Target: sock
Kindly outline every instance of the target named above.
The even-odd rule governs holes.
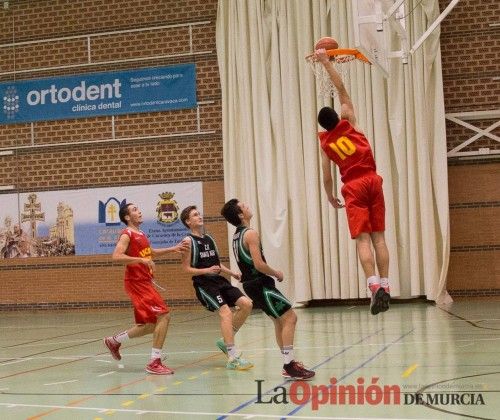
[[[389,279],[387,278],[381,278],[380,281],[381,288],[382,286],[387,293],[391,292],[390,291],[390,288]]]
[[[127,331],[123,331],[123,332],[117,334],[113,336],[113,339],[118,343],[122,343],[129,340],[130,338],[128,335]]]
[[[367,280],[368,286],[371,292],[374,293],[378,290],[380,286],[380,282],[379,277],[375,275],[376,276],[370,276]]]
[[[162,355],[162,349],[160,349],[152,348],[151,356],[151,360],[160,359],[161,359]]]
[[[238,357],[238,351],[235,345],[233,344],[226,344],[226,347],[228,352],[228,356],[230,360],[232,360]]]
[[[293,345],[288,345],[290,346],[283,346],[283,349],[282,347],[281,352],[283,356],[284,363],[285,365],[290,363],[293,359],[294,361],[294,356]]]

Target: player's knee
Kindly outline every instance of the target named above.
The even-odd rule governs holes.
[[[242,297],[238,299],[237,304],[240,309],[246,312],[250,312],[252,310],[253,304],[251,300],[249,298],[245,297]]]
[[[160,322],[169,322],[170,318],[170,314],[169,312],[167,313],[162,314],[157,317],[157,323]]]
[[[292,310],[294,309],[289,309],[285,314],[283,320],[286,324],[295,326],[297,322],[297,318],[296,313]]]

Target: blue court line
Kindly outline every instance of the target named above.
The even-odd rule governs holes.
[[[397,339],[390,343],[386,345],[380,350],[362,363],[345,374],[337,380],[337,384],[347,377],[366,365],[391,346],[401,340],[405,337],[413,332],[414,328],[402,335]],[[290,416],[292,416],[297,412],[306,406],[311,400],[311,399],[302,404],[298,406],[284,417],[281,418],[281,420],[288,418]],[[328,385],[328,389],[330,389],[332,385]]]
[[[384,328],[380,328],[380,329],[369,335],[360,339],[360,340],[355,343],[345,347],[341,350],[317,365],[310,369],[314,370],[328,362],[334,358],[338,356],[367,339],[379,333]],[[234,409],[229,412],[230,415],[237,412],[256,401],[257,401],[258,397],[256,397],[240,405]],[[260,395],[264,395],[268,394],[273,391],[276,387],[284,385],[291,382],[286,380],[281,383],[273,387]],[[217,420],[222,420],[228,417],[228,415],[224,415],[217,418]]]

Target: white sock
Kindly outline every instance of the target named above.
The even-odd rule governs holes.
[[[293,359],[294,361],[294,356],[293,345],[288,345],[290,346],[284,346],[281,350],[282,356],[283,354],[284,364],[289,364]]]
[[[113,336],[114,340],[119,343],[122,343],[129,340],[130,338],[127,331],[124,331]]]
[[[369,288],[372,284],[380,284],[380,280],[378,276],[374,275],[367,278],[367,283]]]
[[[162,349],[160,349],[152,348],[151,356],[151,360],[160,359],[161,359],[162,355]]]
[[[390,288],[389,279],[387,278],[381,278],[380,281],[381,287],[385,288],[383,289],[388,289]]]
[[[226,344],[226,347],[228,352],[228,356],[231,361],[239,356],[237,348],[234,344]]]

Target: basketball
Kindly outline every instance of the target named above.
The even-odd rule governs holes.
[[[321,37],[316,43],[314,48],[315,50],[322,49],[328,50],[337,49],[338,45],[337,41],[330,37]]]

